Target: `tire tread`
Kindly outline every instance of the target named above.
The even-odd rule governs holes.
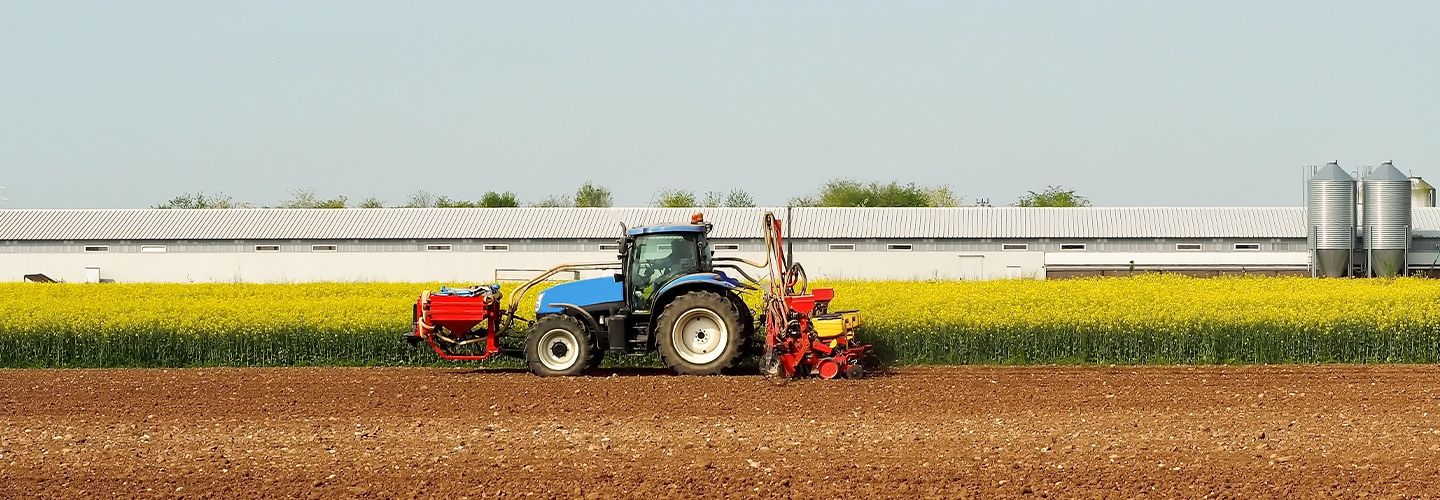
[[[678,297],[667,305],[657,319],[655,327],[657,352],[663,364],[679,375],[716,375],[733,368],[743,360],[748,342],[746,338],[749,329],[733,302],[730,298],[708,291],[692,291]],[[696,307],[705,307],[713,311],[726,321],[729,337],[726,347],[728,354],[705,366],[694,365],[682,359],[671,344],[673,338],[672,331],[680,314]]]
[[[554,314],[541,318],[532,325],[525,339],[524,352],[527,369],[533,374],[540,376],[578,376],[598,365],[598,351],[593,342],[593,336],[578,319],[564,314]],[[571,369],[562,371],[553,370],[547,367],[538,359],[537,352],[539,339],[544,333],[558,327],[566,329],[576,333],[582,356]]]

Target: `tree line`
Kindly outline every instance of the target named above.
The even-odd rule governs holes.
[[[457,198],[420,191],[412,192],[402,204],[390,205],[373,196],[354,202],[344,195],[323,197],[313,189],[292,190],[289,199],[271,208],[297,208],[314,209],[337,208],[499,208],[528,206],[535,207],[613,207],[613,198],[611,190],[592,181],[586,181],[571,195],[551,195],[530,203],[523,203],[514,192],[486,191],[475,199]],[[863,182],[847,179],[837,179],[826,182],[814,193],[795,197],[789,200],[788,206],[803,207],[930,207],[991,206],[987,199],[967,204],[963,196],[956,195],[948,185],[926,186],[914,184]],[[695,192],[682,189],[666,189],[654,194],[650,206],[676,208],[705,207],[755,207],[755,199],[745,190]],[[1065,186],[1051,185],[1039,191],[1028,191],[1011,205],[1018,207],[1091,207],[1090,199]],[[240,202],[225,194],[200,192],[179,195],[153,207],[168,209],[208,209],[251,208],[257,205]]]

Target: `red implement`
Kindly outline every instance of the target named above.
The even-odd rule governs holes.
[[[871,346],[853,342],[860,323],[859,313],[855,311],[829,312],[829,304],[835,295],[833,289],[821,288],[810,290],[802,268],[797,264],[787,265],[782,240],[781,222],[767,214],[767,241],[772,258],[770,282],[765,292],[763,313],[766,331],[766,349],[761,368],[768,375],[790,378],[811,374],[827,379],[863,376],[863,360],[870,351]]]
[[[501,316],[500,305],[500,294],[497,288],[480,287],[473,289],[466,289],[460,294],[432,294],[426,291],[415,304],[413,340],[427,342],[442,359],[457,361],[482,361],[500,352],[497,339]],[[484,342],[483,350],[477,351],[466,347]]]

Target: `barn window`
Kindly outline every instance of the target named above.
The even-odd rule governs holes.
[[[887,251],[911,251],[913,248],[911,244],[887,244]]]
[[[98,245],[94,246],[84,246],[84,252],[109,252],[109,246],[103,245]]]
[[[828,250],[833,251],[851,251],[855,250],[855,244],[846,244],[837,243],[828,245]]]
[[[1028,250],[1028,244],[1024,243],[1006,243],[1002,245],[1002,251],[1024,251]]]
[[[482,247],[482,251],[493,252],[502,252],[509,251],[509,244],[483,244]]]
[[[334,252],[338,251],[338,246],[331,244],[322,244],[318,245],[312,245],[310,249],[314,252]]]
[[[1177,243],[1174,248],[1178,251],[1198,251],[1202,250],[1202,245],[1199,243]]]
[[[1086,250],[1087,245],[1084,243],[1066,243],[1060,245],[1060,250],[1065,251],[1082,251]]]
[[[1260,244],[1256,243],[1234,243],[1233,249],[1237,251],[1259,251],[1261,248]]]
[[[428,244],[425,249],[428,251],[451,251],[453,245],[447,244]]]
[[[164,253],[167,251],[167,247],[164,245],[143,245],[139,248],[141,253]]]
[[[257,252],[279,252],[282,248],[278,245],[256,245],[253,249]]]
[[[603,243],[598,245],[598,251],[618,251],[621,246],[617,243]]]
[[[712,247],[717,251],[738,251],[741,247],[737,244],[716,244]]]

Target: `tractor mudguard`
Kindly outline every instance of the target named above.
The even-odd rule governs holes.
[[[740,282],[733,278],[727,276],[721,272],[713,272],[709,273],[699,273],[687,275],[673,280],[660,289],[655,295],[656,299],[656,303],[660,303],[672,290],[689,285],[697,285],[702,284],[718,286],[727,291],[740,287]]]
[[[551,303],[552,306],[565,310],[569,314],[579,319],[592,334],[597,334],[601,332],[599,324],[593,315],[584,309],[574,304],[562,303]]]
[[[653,304],[658,307],[653,308],[653,314],[658,316],[663,306],[680,294],[681,292],[698,289],[717,289],[727,293],[742,287],[741,283],[737,280],[717,271],[718,272],[689,274],[671,281],[654,294]]]

